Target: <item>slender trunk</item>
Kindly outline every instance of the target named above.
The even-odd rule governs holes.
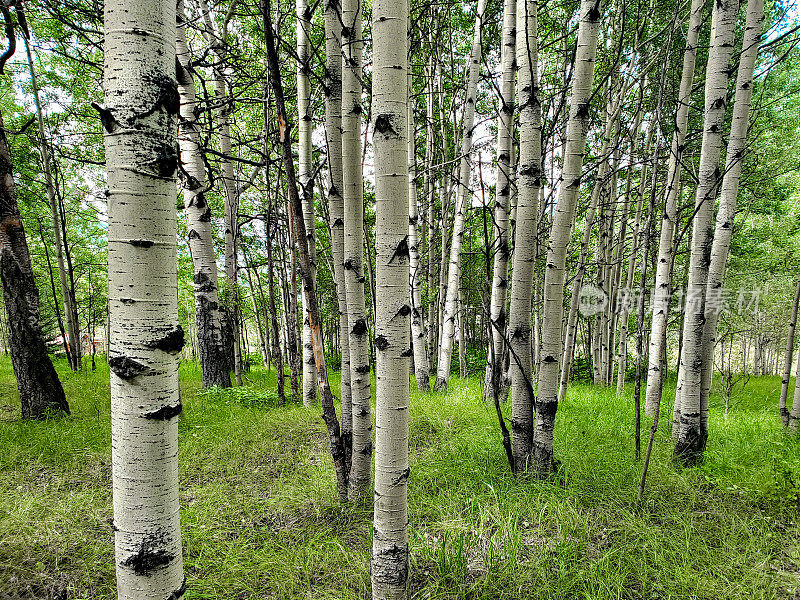
[[[320,315],[314,283],[313,271],[303,213],[302,202],[298,188],[293,159],[290,124],[285,105],[283,87],[280,77],[280,69],[270,11],[270,0],[262,0],[262,10],[267,50],[267,58],[275,100],[283,162],[286,176],[290,207],[294,216],[293,223],[298,244],[304,295],[308,311],[307,318],[311,329],[314,353],[323,413],[322,417],[327,427],[331,452],[333,458],[337,482],[337,491],[341,501],[347,501],[347,481],[348,475],[345,469],[345,454],[338,420],[336,415],[333,396],[329,385],[324,353],[324,345],[322,337]]]
[[[221,315],[219,310],[218,277],[216,259],[213,243],[211,209],[205,197],[207,183],[203,158],[199,123],[196,111],[197,105],[191,58],[186,41],[186,23],[184,15],[184,2],[180,0],[177,5],[177,22],[176,61],[180,111],[178,138],[183,199],[188,227],[188,243],[192,261],[197,337],[204,388],[215,387],[230,387],[231,383],[223,348]]]
[[[61,221],[57,204],[55,188],[51,169],[50,152],[48,147],[47,138],[36,73],[34,67],[30,43],[27,36],[23,35],[36,110],[38,126],[40,152],[45,180],[45,185],[50,206],[61,292],[64,306],[65,321],[68,340],[68,360],[72,370],[79,370],[81,365],[81,348],[79,331],[77,329],[77,313],[73,291],[68,284],[63,249]]]
[[[698,39],[702,28],[705,0],[692,0],[689,17],[687,34],[675,120],[675,127],[672,139],[666,182],[664,215],[661,224],[655,285],[649,351],[647,385],[645,399],[645,415],[651,417],[655,416],[655,407],[660,400],[666,363],[661,360],[665,354],[667,327],[674,260],[673,238],[677,217],[677,202],[679,197],[682,162],[696,61]]]
[[[722,306],[722,288],[729,255],[737,204],[737,200],[749,128],[749,118],[752,98],[753,76],[761,38],[764,18],[764,0],[748,0],[745,29],[739,63],[730,134],[728,140],[726,161],[714,234],[707,282],[705,291],[704,326],[702,337],[702,367],[700,389],[700,429],[707,436],[708,424],[708,400],[712,383],[714,351],[716,345],[718,321]],[[769,362],[770,376],[774,373],[775,359],[778,355],[779,340]]]
[[[364,295],[364,206],[361,152],[361,120],[363,111],[361,101],[362,57],[362,3],[358,0],[342,0],[342,27],[341,32],[343,63],[342,74],[342,141],[344,208],[344,274],[348,315],[352,409],[352,461],[349,478],[349,495],[352,500],[368,497],[371,477],[372,439],[369,336]]]
[[[784,427],[788,426],[789,418],[789,412],[787,405],[788,390],[790,381],[793,361],[794,340],[798,314],[798,305],[800,302],[800,277],[798,277],[792,308],[791,319],[789,323],[788,333],[785,354],[784,369],[779,404],[779,414]]]
[[[442,391],[447,390],[454,339],[460,265],[460,257],[466,218],[471,202],[471,192],[470,188],[471,168],[470,156],[473,142],[476,95],[482,52],[481,44],[486,0],[478,0],[475,27],[469,61],[468,77],[462,125],[463,129],[460,160],[458,188],[456,193],[455,214],[450,252],[446,294],[444,298],[444,308],[437,366],[437,378],[433,390]]]
[[[535,404],[536,416],[533,445],[534,466],[540,474],[546,474],[555,470],[556,463],[553,457],[553,433],[558,400],[559,367],[562,350],[562,326],[566,252],[575,215],[585,154],[589,115],[589,101],[591,96],[596,50],[601,14],[602,0],[582,0],[580,7],[580,18],[574,68],[562,179],[551,229],[544,286],[544,299],[541,358],[538,375],[538,397]],[[518,214],[517,230],[520,230]]]
[[[410,472],[408,461],[410,325],[411,303],[409,284],[409,203],[407,145],[408,128],[407,93],[408,3],[404,0],[375,0],[373,7],[374,74],[373,79],[373,140],[375,156],[376,240],[376,372],[377,378],[374,524],[371,566],[372,600],[406,600],[408,596],[408,533],[407,482]]]
[[[713,232],[712,221],[715,197],[720,177],[719,159],[721,150],[727,99],[726,99],[736,20],[739,6],[738,0],[715,0],[712,16],[712,36],[706,73],[704,129],[696,193],[689,280],[686,309],[684,317],[684,344],[680,368],[684,371],[680,402],[680,427],[674,453],[675,459],[688,467],[702,460],[708,432],[703,428],[701,414],[702,345],[705,320],[705,290],[707,282]]]
[[[352,409],[348,314],[344,264],[344,221],[342,141],[342,82],[341,9],[339,0],[329,0],[325,6],[326,66],[325,109],[329,178],[328,198],[334,278],[339,314],[339,342],[341,353],[340,380],[340,392],[342,411],[342,434],[346,457],[346,470],[350,470],[352,446]]]
[[[491,255],[494,259],[489,314],[490,322],[489,333],[493,351],[489,353],[485,377],[485,396],[492,400],[499,395],[500,378],[497,374],[504,354],[507,316],[506,309],[510,250],[509,245],[509,214],[512,183],[511,160],[515,105],[516,43],[516,0],[504,0],[502,32],[501,66],[502,72],[499,98],[500,110],[498,120],[497,151],[497,175],[493,227],[494,238],[491,248]]]
[[[284,387],[285,385],[285,379],[283,355],[280,345],[279,322],[279,318],[275,298],[276,292],[274,282],[273,239],[273,217],[272,212],[273,208],[270,204],[270,209],[267,215],[266,240],[268,267],[267,277],[268,281],[269,307],[271,316],[272,336],[272,350],[276,368],[278,398],[283,405],[286,401]]]
[[[411,98],[413,93],[413,71],[409,67],[407,76],[408,82],[408,99],[407,112],[408,132],[407,141],[408,175],[409,182],[408,191],[408,202],[409,218],[408,233],[409,259],[412,313],[411,320],[412,343],[414,356],[414,369],[417,385],[419,391],[426,392],[430,390],[429,373],[429,368],[426,345],[426,334],[423,315],[421,284],[421,272],[418,231],[417,189],[416,180],[417,176],[416,161],[415,127],[413,105]]]
[[[178,377],[179,355],[184,343],[184,333],[178,322],[176,244],[176,117],[179,109],[175,77],[176,3],[172,0],[123,0],[105,3],[104,84],[107,106],[103,108],[108,182],[108,281],[111,337],[109,348],[115,560],[119,600],[157,600],[182,598],[186,587],[182,560],[178,480],[178,417],[182,409]]]
[[[531,351],[531,301],[536,255],[534,251],[538,217],[539,191],[542,182],[541,140],[542,118],[538,72],[538,10],[536,0],[518,0],[516,11],[516,57],[518,69],[517,103],[520,109],[519,125],[520,153],[517,186],[516,223],[512,272],[512,282],[508,329],[510,360],[509,372],[512,388],[512,447],[514,471],[519,474],[526,474],[532,466],[534,416],[533,412],[535,403]]]
[[[296,0],[296,36],[297,62],[296,66],[298,121],[298,181],[303,204],[303,215],[312,269],[312,276],[316,285],[316,249],[315,238],[316,220],[313,191],[312,141],[311,136],[313,130],[310,108],[310,90],[309,73],[311,73],[309,51],[310,19],[311,15],[307,0]],[[304,315],[302,333],[303,351],[302,355],[303,367],[303,404],[308,407],[317,400],[315,363],[310,325]],[[303,315],[307,314],[308,310],[303,296]]]

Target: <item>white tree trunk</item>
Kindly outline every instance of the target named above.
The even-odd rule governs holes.
[[[326,2],[325,11],[326,58],[326,130],[329,178],[328,199],[335,284],[339,313],[339,337],[341,353],[340,381],[342,414],[342,435],[344,439],[345,451],[349,454],[352,448],[352,422],[351,379],[348,318],[344,264],[344,221],[342,139],[342,90],[341,7],[337,0]]]
[[[675,120],[675,128],[672,140],[666,182],[664,215],[661,224],[653,303],[653,309],[649,350],[647,383],[645,401],[645,415],[653,417],[660,400],[666,363],[661,361],[665,353],[667,326],[674,259],[673,239],[677,216],[677,202],[679,195],[683,152],[687,130],[689,111],[696,63],[697,47],[700,32],[702,28],[705,0],[692,0],[689,17],[687,34]]]
[[[68,357],[72,370],[78,370],[82,367],[81,357],[82,353],[77,313],[74,296],[68,282],[68,275],[64,257],[64,242],[62,238],[61,220],[52,173],[47,137],[36,74],[30,44],[27,36],[22,35],[24,43],[36,110],[39,138],[39,146],[45,180],[45,185],[50,208],[59,276],[59,280],[64,308],[65,320],[69,350]]]
[[[708,400],[712,383],[714,351],[716,345],[717,329],[722,302],[722,288],[728,260],[736,210],[739,187],[749,128],[749,118],[752,99],[753,76],[761,38],[764,15],[764,0],[748,0],[745,29],[736,83],[736,88],[725,167],[715,228],[706,288],[704,327],[702,341],[702,355],[703,359],[700,391],[701,423],[701,432],[707,432],[708,412]],[[775,364],[775,360],[770,360],[770,375]],[[778,356],[776,344],[774,356]]]
[[[376,367],[377,375],[374,525],[371,566],[372,600],[406,600],[408,596],[408,535],[407,480],[410,473],[408,462],[410,324],[411,304],[409,284],[408,201],[407,94],[408,4],[406,0],[375,0],[373,7],[374,70],[373,75],[373,141],[375,152],[376,240]]]
[[[409,222],[408,229],[408,242],[410,258],[409,262],[412,309],[411,322],[412,342],[414,357],[414,368],[418,391],[428,392],[430,388],[429,377],[429,366],[426,345],[426,333],[423,316],[421,285],[421,279],[422,271],[420,263],[418,228],[419,215],[417,205],[417,183],[415,129],[413,105],[411,98],[413,93],[413,71],[409,67],[407,76],[408,82],[408,106],[407,110],[408,132],[407,150],[409,189],[408,198]]]
[[[296,6],[297,66],[296,64],[298,121],[298,182],[300,186],[303,204],[303,212],[314,279],[316,280],[316,246],[315,241],[316,219],[313,190],[312,139],[312,122],[310,112],[310,89],[309,76],[310,68],[309,45],[310,25],[307,0],[296,0]],[[315,402],[317,397],[317,377],[310,326],[308,322],[306,300],[303,294],[303,329],[302,334],[303,360],[303,404],[308,407]]]
[[[205,189],[207,184],[196,106],[196,93],[191,66],[191,58],[186,42],[184,4],[182,0],[177,5],[177,28],[176,51],[178,70],[178,89],[180,100],[180,117],[178,135],[184,205],[187,219],[188,239],[193,268],[193,279],[196,313],[197,337],[204,387],[229,387],[231,383],[223,353],[218,291],[218,274],[212,234],[212,213],[205,196]]]
[[[490,253],[494,259],[490,305],[489,309],[490,323],[489,329],[492,348],[488,356],[484,386],[486,398],[493,398],[499,393],[501,364],[503,360],[507,320],[506,310],[510,248],[509,243],[509,220],[510,200],[513,177],[511,171],[511,160],[513,131],[516,61],[516,0],[504,0],[502,31],[501,67],[502,72],[500,88],[497,145],[497,175],[493,230],[494,238]]]
[[[531,302],[536,255],[534,248],[536,243],[539,199],[542,175],[541,144],[542,114],[539,96],[538,63],[538,12],[536,0],[518,0],[516,11],[516,57],[518,68],[517,102],[520,109],[519,125],[520,141],[520,154],[517,177],[517,199],[511,294],[508,329],[510,360],[509,372],[512,388],[512,451],[514,459],[514,472],[522,474],[530,468],[533,437],[534,379],[531,354]]]
[[[701,429],[701,404],[702,342],[704,326],[705,293],[713,233],[713,214],[715,195],[721,174],[719,165],[726,107],[726,98],[738,5],[738,0],[715,0],[712,16],[711,44],[706,72],[704,128],[696,194],[687,300],[684,318],[684,334],[680,368],[683,372],[683,383],[680,395],[680,424],[674,457],[688,466],[702,459],[707,433]]]
[[[118,597],[122,600],[159,600],[182,597],[185,587],[182,562],[178,484],[178,415],[181,409],[178,381],[178,355],[183,345],[183,332],[178,323],[176,251],[176,121],[178,98],[175,75],[176,3],[172,0],[123,0],[105,3],[105,145],[108,174],[109,230],[109,285],[113,503]]]
[[[601,14],[601,0],[582,0],[580,7],[580,18],[573,76],[562,176],[550,235],[545,274],[541,356],[538,373],[538,397],[535,405],[536,413],[533,455],[535,467],[540,473],[549,473],[555,469],[553,454],[553,436],[559,384],[559,367],[562,351],[562,326],[566,252],[574,222],[586,147],[589,113],[589,102],[592,90],[594,67]],[[521,226],[518,213],[517,230]]]
[[[444,300],[444,309],[437,367],[437,377],[434,390],[439,391],[447,389],[454,342],[460,262],[460,256],[466,216],[470,207],[472,196],[470,187],[471,167],[470,157],[473,141],[475,106],[482,51],[481,42],[486,0],[478,0],[475,27],[469,61],[468,76],[462,122],[463,127],[458,184],[456,195],[455,214],[450,252],[446,294]]]
[[[789,411],[787,407],[788,390],[790,381],[793,361],[794,340],[798,315],[798,304],[800,304],[800,277],[798,277],[792,308],[791,318],[789,325],[785,355],[784,369],[779,404],[779,413],[784,427],[788,426],[789,418]]]
[[[361,144],[361,88],[362,66],[362,3],[358,0],[343,0],[341,37],[343,61],[342,76],[342,140],[344,207],[344,270],[348,315],[352,408],[352,463],[349,478],[349,491],[351,499],[365,498],[369,493],[372,450],[372,435],[369,349],[364,292],[364,264],[363,192]]]

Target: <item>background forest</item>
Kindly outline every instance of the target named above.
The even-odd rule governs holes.
[[[790,0],[483,0],[459,2],[189,0],[93,1],[0,0],[6,35],[0,80],[0,166],[12,181],[0,203],[2,231],[19,215],[38,308],[19,309],[26,278],[14,233],[0,235],[4,306],[0,315],[0,598],[193,598],[800,598],[800,395],[795,333],[800,284],[800,11]],[[150,311],[138,311],[140,283],[160,287]],[[159,235],[176,244],[173,258],[150,251]],[[137,194],[162,203],[128,210]],[[168,213],[154,238],[140,232]],[[164,462],[145,448],[163,443]]]

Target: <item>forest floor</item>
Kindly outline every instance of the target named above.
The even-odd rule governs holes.
[[[644,502],[635,499],[641,464],[633,459],[632,394],[617,399],[614,391],[576,384],[558,411],[556,454],[563,464],[563,478],[554,482],[515,482],[509,473],[493,408],[482,401],[478,378],[453,379],[448,394],[411,394],[411,475],[409,486],[412,597],[422,599],[612,599],[800,599],[800,444],[782,434],[775,407],[780,386],[779,377],[751,378],[726,420],[717,394],[713,395],[707,459],[700,468],[677,470],[670,461],[669,417],[661,419]],[[272,373],[253,369],[246,389],[232,392],[201,392],[198,368],[188,364],[181,369],[184,409],[180,422],[180,478],[187,599],[369,599],[370,505],[343,507],[336,500],[332,465],[320,412],[295,405],[276,406]],[[73,412],[69,418],[34,423],[18,421],[18,398],[9,359],[0,359],[0,599],[115,599],[111,496],[108,368],[74,374],[58,364]],[[671,416],[670,401],[661,414]]]

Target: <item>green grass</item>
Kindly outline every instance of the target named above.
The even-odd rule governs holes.
[[[780,385],[778,377],[752,379],[727,419],[722,414],[720,397],[713,395],[708,458],[700,469],[677,470],[670,462],[669,418],[664,418],[656,442],[645,502],[635,500],[640,466],[633,458],[631,394],[619,400],[612,391],[576,385],[558,411],[556,452],[565,473],[562,482],[517,482],[509,475],[493,409],[482,402],[478,379],[453,380],[448,395],[412,393],[411,416],[412,475],[409,484],[412,597],[421,599],[614,598],[790,599],[800,597],[800,535],[798,528],[800,481],[800,446],[783,435],[774,409]],[[341,507],[336,500],[333,471],[320,410],[278,405],[272,390],[275,376],[262,370],[249,373],[248,392],[200,392],[200,374],[195,366],[184,365],[181,372],[185,410],[180,421],[182,526],[189,599],[357,599],[369,597],[370,506]],[[66,419],[31,423],[18,421],[18,399],[9,360],[2,359],[0,371],[0,598],[110,599],[115,597],[111,516],[108,367],[74,375],[58,364],[74,414]]]

